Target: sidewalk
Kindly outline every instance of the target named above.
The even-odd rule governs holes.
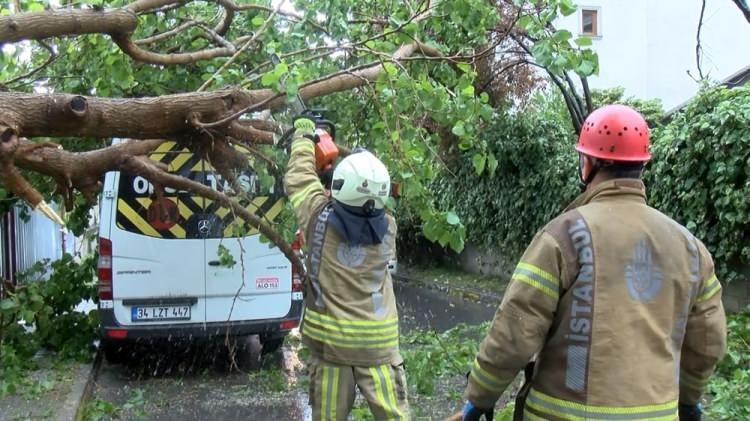
[[[29,373],[27,381],[22,384],[14,394],[0,398],[0,421],[33,420],[47,420],[74,421],[81,405],[88,390],[89,379],[94,369],[94,363],[61,362],[54,362],[51,355],[41,355],[39,359],[39,369]]]

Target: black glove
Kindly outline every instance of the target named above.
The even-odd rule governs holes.
[[[700,403],[692,404],[684,404],[680,403],[678,407],[679,421],[701,421],[703,412],[702,407]]]

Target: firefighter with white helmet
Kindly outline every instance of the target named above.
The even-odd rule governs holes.
[[[334,169],[330,187],[332,199],[327,196],[316,169],[316,122],[306,115],[294,121],[295,134],[285,180],[285,187],[307,245],[307,267],[310,282],[306,285],[305,310],[301,328],[303,341],[311,351],[308,369],[310,377],[310,400],[314,420],[346,420],[353,405],[357,387],[365,398],[376,420],[409,420],[406,382],[399,347],[398,314],[388,262],[395,257],[396,222],[384,209],[390,192],[390,177],[385,165],[370,152],[358,151],[343,159]]]

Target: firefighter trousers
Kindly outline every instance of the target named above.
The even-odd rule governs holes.
[[[403,366],[396,366],[388,364],[369,367],[348,366],[331,363],[311,355],[308,369],[310,380],[309,400],[312,407],[312,420],[317,421],[330,421],[347,420],[354,403],[357,388],[366,400],[375,420],[409,420],[409,412],[406,381]]]

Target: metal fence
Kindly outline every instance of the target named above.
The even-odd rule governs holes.
[[[0,260],[0,268],[3,278],[15,282],[18,273],[26,271],[37,262],[44,259],[54,260],[61,258],[64,252],[73,254],[75,246],[75,237],[70,233],[65,231],[43,215],[26,208],[17,207],[3,215],[0,224],[1,237],[0,246],[0,252],[3,256]]]

